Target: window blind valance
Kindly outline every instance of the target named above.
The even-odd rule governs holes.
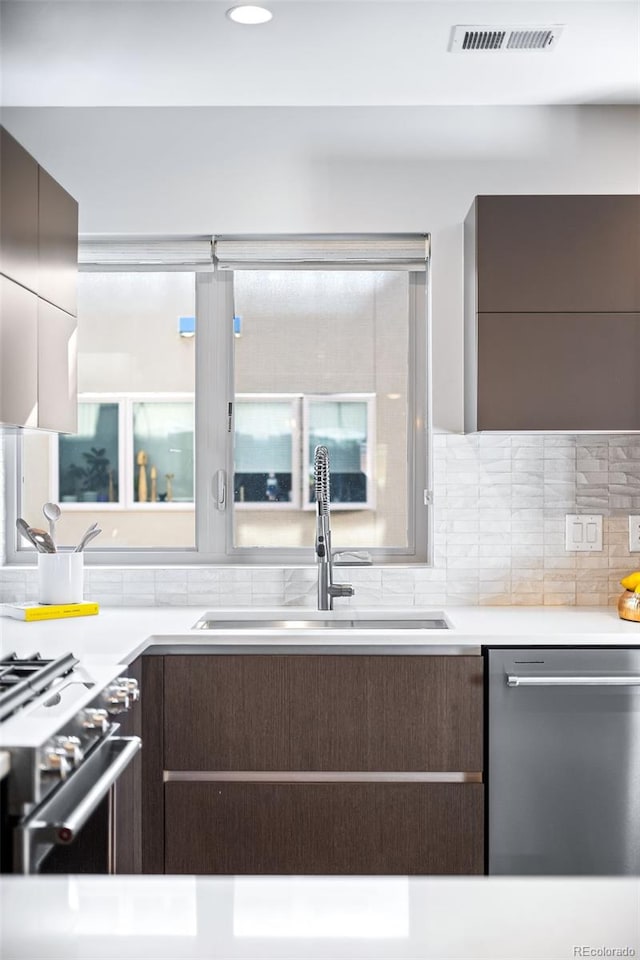
[[[78,262],[81,267],[111,267],[116,268],[137,267],[186,267],[190,269],[213,269],[212,237],[102,237],[80,236],[78,248]]]
[[[222,270],[245,269],[373,269],[419,271],[425,271],[429,253],[429,238],[427,234],[351,236],[333,236],[229,237],[221,236],[214,238],[214,259],[217,267]]]

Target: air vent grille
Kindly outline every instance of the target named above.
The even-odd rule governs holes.
[[[542,26],[494,26],[458,25],[453,27],[449,51],[462,53],[478,51],[537,51],[544,52],[552,50],[556,45],[563,28],[558,24]]]

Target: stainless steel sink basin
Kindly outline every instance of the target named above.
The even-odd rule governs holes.
[[[428,617],[421,619],[373,619],[357,618],[325,619],[240,619],[236,620],[218,619],[210,615],[207,615],[195,623],[194,628],[204,630],[271,629],[288,631],[293,630],[348,630],[352,629],[369,630],[438,630],[449,629],[449,624],[443,616]]]

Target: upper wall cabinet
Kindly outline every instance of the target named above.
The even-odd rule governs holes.
[[[76,305],[78,204],[4,128],[0,127],[0,371],[2,378],[0,393],[0,423],[63,432],[75,432],[77,417],[76,386]]]
[[[475,202],[477,269],[477,311],[483,313],[516,312],[544,313],[549,312],[632,312],[640,310],[640,196],[595,196],[481,196]]]
[[[38,213],[39,296],[72,316],[77,314],[78,209],[78,204],[43,168],[39,166]]]
[[[488,196],[476,198],[465,222],[465,430],[582,431],[640,430],[640,196]]]
[[[37,294],[38,280],[38,163],[4,128],[0,127],[0,273]]]

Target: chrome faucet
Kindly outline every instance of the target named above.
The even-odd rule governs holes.
[[[337,597],[350,597],[354,595],[354,588],[349,584],[334,584],[333,579],[333,560],[331,548],[330,509],[330,483],[329,452],[326,446],[318,445],[314,452],[314,468],[315,490],[317,505],[317,518],[315,548],[318,570],[318,610],[333,610],[333,599]]]

